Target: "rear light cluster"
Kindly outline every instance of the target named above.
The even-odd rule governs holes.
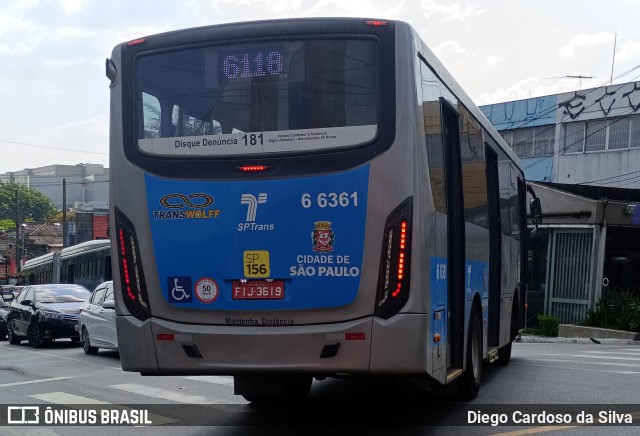
[[[378,287],[375,311],[376,316],[386,319],[396,314],[407,302],[409,294],[411,239],[412,198],[410,197],[397,207],[388,217],[385,226]]]
[[[119,265],[122,290],[125,306],[132,315],[141,320],[146,319],[150,317],[150,312],[146,287],[138,245],[136,236],[131,223],[119,210],[116,210],[116,224],[117,250]]]

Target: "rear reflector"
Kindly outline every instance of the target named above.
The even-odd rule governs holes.
[[[159,341],[174,341],[175,339],[175,335],[173,334],[163,334],[159,333],[157,334],[156,335],[156,339]]]

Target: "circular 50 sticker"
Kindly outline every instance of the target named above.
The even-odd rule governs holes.
[[[211,303],[216,300],[219,294],[219,288],[217,284],[214,279],[208,278],[201,278],[196,284],[196,289],[195,289],[198,300],[206,304]]]

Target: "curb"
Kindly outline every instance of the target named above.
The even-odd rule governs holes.
[[[640,341],[637,341],[625,339],[616,339],[602,338],[594,339],[598,342],[595,342],[590,338],[562,337],[552,337],[528,335],[521,335],[520,340],[515,339],[514,343],[554,343],[577,344],[591,344],[595,345],[602,344],[604,345],[613,344],[640,345]]]

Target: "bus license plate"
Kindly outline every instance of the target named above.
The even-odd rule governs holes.
[[[232,300],[267,300],[284,299],[285,284],[283,280],[263,281],[252,280],[244,282],[238,281],[233,281]]]

